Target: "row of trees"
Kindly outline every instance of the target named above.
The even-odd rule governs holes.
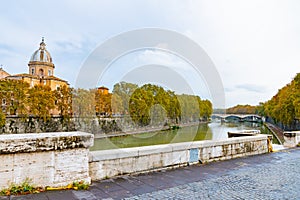
[[[96,114],[108,116],[116,115],[119,116],[130,116],[131,120],[140,126],[148,125],[154,122],[160,123],[164,122],[173,123],[197,121],[200,119],[207,120],[212,112],[212,105],[210,101],[201,99],[200,97],[192,95],[176,95],[174,91],[166,90],[159,86],[151,84],[147,84],[140,87],[135,84],[123,82],[114,85],[112,93],[103,93],[99,92],[95,89],[85,90],[87,89],[73,89],[65,86],[53,91],[48,86],[38,85],[30,88],[29,84],[22,81],[8,80],[0,80],[0,98],[2,105],[0,112],[0,121],[5,124],[5,115],[16,115],[24,117],[32,116],[40,118],[45,121],[53,115],[58,115],[65,119],[75,116],[86,118],[94,117]]]
[[[276,122],[274,123],[281,123],[284,125],[291,127],[300,119],[300,73],[298,73],[291,82],[281,89],[280,89],[276,95],[272,97],[272,99],[264,103],[262,103],[258,106],[258,110],[259,114],[270,117]]]
[[[226,109],[226,113],[229,114],[255,114],[257,109],[256,106],[246,105],[236,105],[236,106]]]
[[[96,107],[99,108],[99,113],[122,115],[129,115],[134,122],[140,125],[147,125],[155,121],[158,122],[168,121],[173,123],[197,121],[200,119],[207,120],[212,113],[212,106],[211,102],[207,100],[203,100],[199,97],[194,95],[176,95],[174,91],[166,90],[159,86],[151,84],[146,84],[140,87],[134,83],[120,82],[122,83],[115,84],[113,90],[112,94],[105,94],[99,93],[96,97]]]
[[[0,80],[0,98],[1,104],[0,115],[2,119],[2,125],[6,115],[17,115],[25,118],[29,116],[36,116],[45,120],[47,120],[54,113],[65,117],[69,116],[71,111],[72,97],[71,89],[65,86],[53,91],[52,92],[50,87],[42,85],[36,85],[30,88],[28,83],[23,81],[9,80]]]

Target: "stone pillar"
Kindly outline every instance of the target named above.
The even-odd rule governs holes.
[[[93,145],[94,139],[92,134],[81,132],[56,132],[57,133],[21,134],[16,134],[0,135],[0,189],[6,188],[11,183],[20,184],[27,178],[31,179],[33,185],[42,187],[49,186],[54,187],[65,186],[74,181],[82,180],[90,184],[91,180],[89,173],[89,166],[88,161],[89,151],[89,147]]]
[[[300,131],[286,131],[283,133],[284,137],[284,146],[287,147],[293,147],[297,146],[300,142]]]

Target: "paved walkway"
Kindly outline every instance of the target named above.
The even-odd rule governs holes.
[[[297,148],[274,153],[248,157],[213,163],[202,165],[195,165],[174,170],[170,170],[145,174],[136,176],[126,176],[114,179],[105,180],[98,182],[94,182],[88,191],[54,191],[17,197],[0,197],[0,200],[4,199],[65,200],[82,199],[80,200],[109,199],[252,199],[300,199],[300,148]]]

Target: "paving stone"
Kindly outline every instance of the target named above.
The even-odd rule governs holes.
[[[202,165],[190,166],[177,169],[134,176],[126,176],[119,178],[94,182],[88,191],[56,191],[46,192],[41,194],[13,197],[13,199],[42,199],[45,197],[50,200],[53,199],[61,199],[65,200],[72,199],[105,199],[109,200],[124,199],[134,200],[147,199],[219,199],[275,199],[300,199],[300,180],[299,176],[300,172],[300,148],[296,148],[280,152],[230,160]],[[0,200],[5,200],[10,198],[0,196]]]
[[[205,179],[200,181],[192,182],[187,184],[149,193],[137,195],[126,199],[146,199],[150,198],[159,199],[185,199],[300,199],[300,193],[299,189],[300,181],[299,177],[300,171],[300,158],[299,149],[295,150],[292,150],[287,153],[283,152],[279,152],[276,156],[269,154],[269,160],[262,160],[258,159],[258,163],[254,165],[250,163],[238,162],[234,162],[235,169],[229,170],[228,165],[226,174]],[[219,166],[213,166],[218,168],[229,163],[218,163]],[[256,157],[251,157],[252,162]]]

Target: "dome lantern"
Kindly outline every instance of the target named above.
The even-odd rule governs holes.
[[[46,45],[44,41],[44,38],[42,38],[42,43],[41,41],[39,49],[34,52],[31,57],[30,62],[32,61],[33,62],[45,62],[52,63],[52,58],[50,54],[46,49]]]

